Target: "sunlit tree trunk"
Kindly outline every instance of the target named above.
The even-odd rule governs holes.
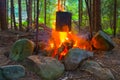
[[[22,14],[21,16],[22,11],[21,4],[21,0],[18,0],[18,4],[19,12],[19,30],[23,31],[21,30],[23,30],[22,25]]]
[[[7,24],[7,11],[6,13],[7,9],[6,0],[0,0],[0,24],[1,30],[7,30],[8,29]]]
[[[114,26],[113,24],[114,32],[114,38],[116,35],[116,22],[117,18],[116,20],[117,8],[117,0],[114,0]]]

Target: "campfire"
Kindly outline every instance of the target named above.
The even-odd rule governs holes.
[[[48,51],[51,54],[49,55],[60,60],[62,60],[67,54],[69,50],[69,49],[74,48],[79,48],[85,50],[92,51],[93,49],[93,47],[100,50],[109,50],[113,48],[113,47],[114,46],[110,47],[107,45],[111,45],[109,41],[110,40],[106,41],[106,34],[105,34],[102,32],[98,32],[98,33],[94,38],[90,39],[90,35],[89,31],[82,31],[77,34],[74,33],[70,30],[72,30],[71,26],[72,20],[72,14],[70,12],[66,12],[64,11],[64,7],[62,6],[61,8],[61,4],[59,0],[58,3],[58,11],[56,13],[56,25],[54,25],[52,29],[48,27],[45,25],[41,25],[39,26],[43,27],[45,33],[47,32],[47,34],[45,35],[44,34],[42,31],[40,35],[40,37],[42,34],[42,37],[39,38],[42,39],[44,39],[44,36],[50,35],[47,42],[43,40],[39,40],[39,41],[43,41],[43,45],[45,42],[47,45],[47,47],[44,45],[44,47],[40,47],[40,49],[44,49]],[[101,43],[105,45],[101,46]],[[103,41],[102,39],[103,37]],[[97,39],[98,38],[100,39]]]
[[[77,35],[71,32],[71,20],[72,14],[69,12],[58,11],[57,13],[56,11],[56,25],[53,26],[56,26],[51,29],[44,25],[42,25],[43,28],[46,33],[47,31],[49,36],[51,34],[50,38],[49,39],[47,44],[47,48],[46,48],[49,52],[49,50],[53,50],[52,53],[50,53],[52,57],[56,57],[60,60],[62,60],[69,50],[70,49],[76,47],[83,49],[89,49],[87,48],[90,44],[91,47],[89,40],[86,40],[88,39],[84,37],[86,36]],[[43,38],[42,36],[41,38]]]
[[[50,47],[49,45],[50,49],[53,49],[54,50],[52,54],[52,57],[56,57],[60,60],[64,58],[64,57],[67,53],[69,50],[69,49],[77,47],[78,48],[88,50],[92,50],[92,48],[89,40],[86,40],[88,39],[79,35],[80,36],[78,36],[70,32],[61,32],[53,30],[52,31],[52,39],[49,40]]]
[[[78,48],[86,50],[92,50],[90,38],[89,40],[89,33],[85,34],[87,33],[83,34],[85,33],[81,34],[75,34],[70,30],[72,30],[71,26],[72,18],[71,20],[72,14],[70,12],[58,11],[56,13],[56,25],[53,25],[55,26],[51,29],[44,25],[39,25],[42,26],[45,32],[48,32],[48,35],[52,35],[49,38],[47,45],[47,46],[46,50],[49,51],[54,50],[49,54],[53,57],[55,57],[59,59],[60,60],[62,60],[67,53],[68,53],[69,49],[74,48]],[[43,34],[42,31],[41,33]],[[44,37],[39,37],[42,38]],[[44,41],[43,44],[45,43]]]

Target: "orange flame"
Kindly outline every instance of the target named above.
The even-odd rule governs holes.
[[[64,1],[58,0],[58,4],[57,7],[58,11],[64,11],[64,7],[63,2]]]

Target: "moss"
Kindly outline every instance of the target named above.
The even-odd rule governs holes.
[[[27,39],[21,39],[17,41],[13,44],[11,51],[10,56],[11,59],[17,61],[21,61],[25,59],[27,57],[31,55],[32,55],[34,48],[34,44],[31,40]]]

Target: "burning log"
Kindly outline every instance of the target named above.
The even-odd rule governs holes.
[[[69,50],[69,49],[73,48],[74,42],[73,40],[68,40],[70,41],[66,41],[63,43],[62,44],[58,49],[57,54],[57,58],[60,60],[62,60]]]

